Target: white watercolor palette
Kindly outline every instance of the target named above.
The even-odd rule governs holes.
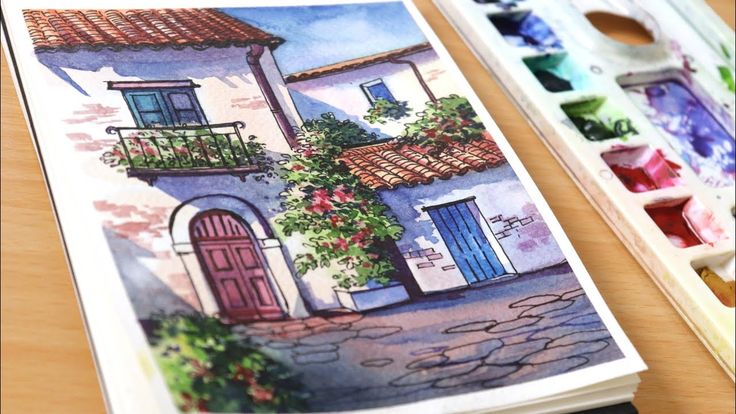
[[[546,1],[434,0],[440,8],[521,109],[552,152],[693,329],[733,380],[734,374],[734,88],[734,34],[703,1],[641,2],[621,0],[569,1]],[[585,17],[585,13],[606,12],[636,20],[650,32],[655,42],[634,47],[614,40],[599,32]]]

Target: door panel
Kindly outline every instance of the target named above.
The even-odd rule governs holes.
[[[234,321],[244,322],[265,319],[281,318],[283,314],[267,278],[267,274],[257,246],[253,241],[245,224],[228,212],[217,210],[212,210],[196,216],[191,223],[190,230],[192,241],[203,269],[209,281],[223,314]]]
[[[456,264],[468,283],[474,283],[496,277],[505,273],[504,269],[477,221],[467,204],[472,200],[438,207],[428,208],[427,211],[435,224],[441,236],[448,248]]]

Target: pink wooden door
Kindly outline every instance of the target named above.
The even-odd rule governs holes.
[[[267,278],[265,268],[254,241],[244,223],[229,212],[218,210],[211,210],[195,216],[190,225],[191,238],[203,270],[206,274],[224,316],[233,321],[244,322],[265,319],[277,319],[283,316]]]

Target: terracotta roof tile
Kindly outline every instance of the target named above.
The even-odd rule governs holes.
[[[243,46],[254,43],[274,48],[285,41],[215,9],[133,9],[111,10],[46,10],[23,10],[25,21],[36,51],[72,51],[80,49],[98,50],[103,49],[119,50],[126,48],[138,49],[144,47],[155,48],[170,47],[178,49],[189,47],[200,49],[211,47]]]
[[[430,43],[422,43],[407,47],[349,60],[290,74],[285,77],[286,83],[296,82],[313,79],[345,71],[358,69],[389,61],[431,49]]]
[[[484,134],[484,139],[464,145],[455,144],[442,153],[436,156],[429,155],[426,149],[416,146],[400,146],[392,142],[354,148],[344,150],[339,159],[349,168],[350,172],[356,176],[366,185],[374,189],[392,189],[401,185],[412,186],[419,184],[429,184],[437,178],[448,179],[456,175],[463,175],[470,171],[482,171],[505,163],[506,159],[489,134]]]

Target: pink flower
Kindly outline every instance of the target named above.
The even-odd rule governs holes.
[[[325,199],[329,198],[329,195],[327,190],[325,189],[318,189],[313,192],[313,197],[316,199]]]
[[[334,248],[339,250],[346,251],[348,250],[349,246],[347,242],[344,238],[338,238],[333,244]]]
[[[317,198],[312,201],[312,205],[306,210],[319,214],[323,214],[331,210],[335,207],[327,199],[321,198]]]
[[[257,384],[253,384],[249,389],[249,393],[252,397],[253,401],[256,403],[261,403],[268,402],[273,400],[274,394],[273,390],[270,390],[261,386]]]
[[[303,156],[308,157],[312,157],[310,156],[314,155],[314,151],[311,149],[307,149],[302,152],[302,153]]]
[[[333,191],[333,196],[337,201],[342,202],[346,202],[351,201],[355,198],[353,193],[349,191],[345,191],[339,188],[338,188]]]
[[[303,165],[299,164],[295,164],[291,166],[291,170],[294,171],[300,171],[305,169],[305,167]]]

